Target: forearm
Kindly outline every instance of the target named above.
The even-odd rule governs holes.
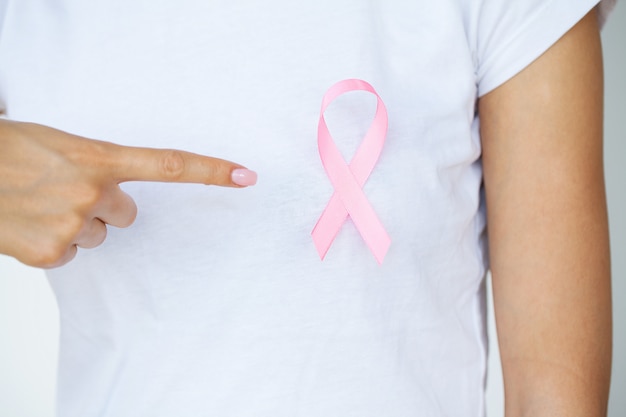
[[[573,209],[555,210],[553,204],[537,205],[516,201],[515,196],[509,195],[510,202],[518,202],[524,208],[524,218],[489,231],[495,237],[493,252],[493,273],[494,293],[506,393],[506,413],[507,417],[524,416],[605,416],[609,386],[611,358],[611,312],[608,246],[604,211],[601,204],[584,204],[587,210]],[[603,201],[591,190],[584,197],[594,201]],[[533,197],[533,191],[529,190],[525,197]],[[525,224],[522,231],[517,225]],[[511,259],[505,263],[498,259]]]

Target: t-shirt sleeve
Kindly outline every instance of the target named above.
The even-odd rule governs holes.
[[[475,38],[470,40],[473,44],[478,91],[478,97],[482,96],[504,83],[525,68],[548,49],[592,9],[597,6],[600,25],[604,24],[608,15],[615,4],[615,0],[532,0],[482,0],[474,11],[474,28],[471,32]]]

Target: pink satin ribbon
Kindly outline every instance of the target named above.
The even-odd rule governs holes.
[[[327,91],[323,98],[318,127],[318,147],[323,166],[335,190],[331,198],[312,232],[312,237],[321,259],[324,258],[342,225],[349,215],[364,240],[378,262],[382,263],[390,245],[391,240],[364,193],[362,188],[377,162],[385,141],[388,124],[387,110],[381,98],[370,84],[361,80],[349,79],[338,82]],[[324,113],[331,102],[344,93],[358,90],[370,92],[377,97],[377,108],[373,122],[349,165],[343,159],[331,136],[324,118]]]

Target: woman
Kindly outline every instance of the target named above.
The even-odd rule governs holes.
[[[0,125],[2,185],[0,250],[34,266],[57,267],[48,273],[61,309],[61,348],[58,409],[60,416],[189,415],[373,415],[481,415],[485,366],[484,275],[487,268],[485,220],[489,226],[489,253],[504,374],[507,415],[605,415],[610,369],[610,283],[601,151],[602,74],[595,1],[513,2],[481,1],[333,3],[293,4],[287,2],[206,4],[198,1],[106,4],[60,0],[52,2],[3,2],[4,20],[0,48],[0,92],[9,120]],[[329,86],[345,78],[360,78],[373,85],[387,108],[389,129],[378,161],[362,190],[392,242],[379,266],[351,219],[343,223],[322,261],[309,234],[335,191],[317,151],[318,106]],[[349,162],[371,123],[376,102],[369,95],[345,94],[324,112],[335,144]],[[196,154],[236,160],[259,171],[259,184],[244,190],[150,183],[141,181],[197,182],[231,186],[252,186],[256,174],[240,165]],[[195,152],[158,151],[154,148],[183,148]]]

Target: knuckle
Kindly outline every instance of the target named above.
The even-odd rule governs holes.
[[[43,227],[46,232],[42,234],[38,234],[38,238],[27,239],[20,244],[20,256],[16,256],[19,260],[28,265],[40,268],[52,268],[60,266],[70,261],[76,251],[75,244],[80,235],[85,232],[87,224],[86,218],[75,212],[56,216],[49,216]],[[106,236],[106,230],[101,236],[96,236],[103,241]]]
[[[109,208],[109,214],[111,215],[105,217],[106,223],[116,227],[125,228],[131,226],[134,222],[137,216],[137,206],[134,200],[128,194],[118,190],[118,192],[111,201],[111,205]]]
[[[65,258],[68,251],[68,246],[61,243],[50,243],[41,246],[31,258],[31,264],[39,267],[46,268],[52,267],[58,265]]]
[[[103,223],[103,226],[97,241],[96,246],[98,246],[102,244],[105,241],[108,234],[108,228]]]
[[[185,170],[185,159],[180,151],[172,150],[167,150],[161,157],[159,164],[159,171],[161,175],[165,178],[170,180],[174,180],[180,178],[183,174]]]
[[[85,218],[79,215],[73,215],[67,217],[64,222],[63,229],[59,241],[64,242],[70,242],[74,240],[84,229],[87,222]]]
[[[105,241],[107,234],[107,229],[104,223],[99,223],[93,227],[88,236],[86,236],[80,241],[76,243],[80,247],[88,249],[94,248],[101,245]]]
[[[131,226],[135,221],[138,213],[137,206],[133,203],[134,204],[130,207],[129,207],[127,211],[126,216],[122,221],[120,227],[125,228]]]

